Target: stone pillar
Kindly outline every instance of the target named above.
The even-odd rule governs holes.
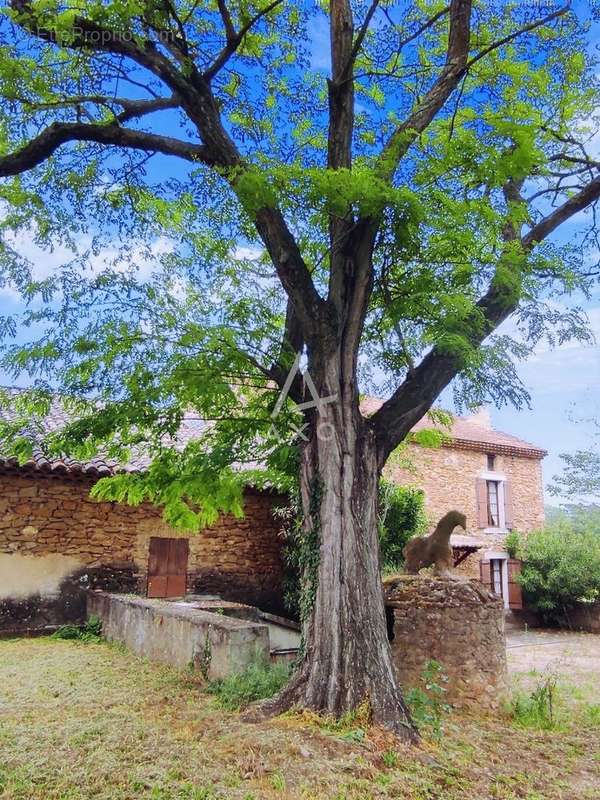
[[[501,703],[507,691],[506,650],[504,630],[504,611],[501,599],[486,589],[478,580],[452,580],[421,576],[403,575],[385,583],[386,602],[392,651],[401,686],[405,689],[419,686],[422,673],[429,659],[439,662],[448,678],[445,697],[447,702],[457,707],[497,708]]]

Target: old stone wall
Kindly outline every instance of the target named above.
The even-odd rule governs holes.
[[[474,707],[497,708],[504,699],[507,687],[506,656],[504,629],[504,612],[501,600],[476,581],[457,581],[417,576],[400,576],[386,583],[386,604],[393,657],[401,685],[404,689],[422,686],[422,675],[428,661],[434,660],[440,663],[447,678],[445,699],[456,707]]]
[[[478,525],[476,480],[487,473],[487,453],[450,446],[427,448],[412,443],[407,449],[408,466],[392,462],[384,469],[388,477],[398,483],[422,489],[431,531],[445,513],[454,508],[466,514],[469,534],[473,534],[477,540],[486,542],[489,549],[504,549],[505,532],[489,533]],[[510,455],[496,454],[494,471],[505,476],[510,481],[512,500],[512,528],[525,533],[543,527],[544,521],[542,462],[538,459]],[[463,561],[458,571],[466,577],[479,578],[479,563],[481,556],[476,553]]]
[[[478,526],[477,514],[476,479],[487,472],[487,453],[447,446],[427,448],[413,444],[408,447],[407,457],[410,461],[410,468],[391,462],[386,468],[385,473],[396,482],[421,488],[425,495],[425,506],[432,528],[445,513],[459,505],[459,510],[466,514],[470,531],[479,535],[481,530]],[[504,474],[512,485],[513,527],[523,533],[540,528],[544,522],[542,471],[541,460],[508,455],[497,455],[495,461],[495,471]]]
[[[150,505],[131,507],[115,503],[94,501],[88,496],[93,482],[35,475],[1,474],[0,479],[0,630],[20,630],[58,624],[70,619],[83,619],[86,611],[81,589],[91,586],[110,590],[145,593],[150,536],[185,536],[189,539],[188,592],[221,594],[224,598],[246,602],[281,613],[281,544],[279,536],[280,523],[271,511],[276,498],[269,494],[249,491],[246,496],[245,517],[240,520],[226,514],[213,526],[197,534],[185,533],[171,529],[162,520],[160,510]]]

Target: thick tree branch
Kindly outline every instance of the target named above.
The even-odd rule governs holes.
[[[461,370],[461,360],[437,345],[427,355],[369,421],[375,429],[379,445],[379,456],[383,466],[389,454],[408,433],[416,422],[427,412],[435,400]],[[476,348],[516,310],[520,297],[512,291],[507,292],[502,282],[494,279],[489,288],[476,304],[476,311],[482,324],[476,325],[469,337],[470,344]],[[525,253],[531,250],[571,217],[596,202],[600,197],[600,175],[561,206],[532,227],[530,231],[520,238],[521,247]],[[522,182],[510,181],[505,188],[505,196],[509,202],[522,202],[520,191]],[[517,240],[520,234],[512,223],[506,223],[502,237],[508,242]]]
[[[231,41],[235,39],[236,35],[235,27],[234,26],[231,15],[227,6],[225,0],[217,0],[218,9],[224,25],[226,37],[226,41]]]
[[[121,98],[113,101],[124,109],[122,112],[115,117],[120,123],[139,118],[158,111],[173,109],[178,108],[181,103],[178,96],[174,95],[166,98],[159,98],[148,100],[137,100]]]
[[[388,179],[392,177],[400,161],[418,135],[424,131],[444,105],[460,81],[472,66],[495,50],[511,42],[520,36],[542,26],[567,13],[570,9],[570,5],[565,5],[545,17],[528,24],[486,47],[469,60],[468,56],[470,35],[471,0],[454,0],[450,5],[450,29],[446,63],[440,75],[423,99],[407,120],[398,127],[385,146],[379,160],[379,170],[382,176]]]
[[[24,146],[13,153],[0,157],[0,177],[16,175],[36,167],[51,156],[61,145],[75,141],[92,142],[177,156],[186,160],[211,165],[215,163],[212,155],[207,147],[172,138],[121,127],[117,124],[101,125],[81,123],[56,123],[52,124]]]
[[[353,38],[353,20],[352,11],[348,0],[330,0],[330,35],[332,66],[332,77],[328,82],[329,102],[328,166],[332,169],[351,166],[351,148],[354,123],[354,90],[353,81],[348,79],[352,66]]]
[[[389,180],[393,177],[399,162],[418,135],[424,131],[444,105],[459,82],[466,67],[470,42],[471,0],[453,0],[449,10],[450,21],[449,38],[445,65],[440,75],[421,102],[404,123],[399,126],[387,142],[379,158],[378,169],[381,176]]]
[[[333,169],[350,169],[352,164],[352,139],[354,127],[354,83],[352,77],[356,45],[364,36],[376,4],[372,5],[355,43],[352,11],[349,0],[330,0],[330,33],[332,68],[332,75],[328,83],[329,115],[328,148],[328,168]],[[344,350],[349,360],[343,367],[351,376],[354,353],[358,347],[358,338],[353,335],[348,324],[354,327],[351,318],[361,314],[362,306],[365,302],[364,291],[368,282],[371,265],[369,252],[366,258],[358,257],[358,248],[365,250],[365,242],[356,227],[350,208],[345,216],[329,215],[330,271],[328,299],[334,309],[338,328],[344,335]]]
[[[129,121],[159,111],[173,109],[180,106],[180,101],[176,96],[166,97],[158,97],[145,100],[95,94],[93,95],[77,95],[46,102],[37,103],[24,97],[15,96],[11,99],[16,100],[32,110],[37,111],[62,108],[80,107],[88,104],[106,107],[115,113],[115,119],[121,122]],[[114,112],[115,105],[120,107],[124,110],[118,114]]]
[[[359,53],[369,28],[370,24],[379,4],[380,0],[372,0],[371,4],[366,14],[362,25],[356,37],[347,63],[344,70],[348,78],[351,73],[357,57]]]
[[[587,208],[600,197],[600,176],[598,176],[553,212],[545,217],[532,227],[530,231],[522,238],[523,248],[528,249],[542,241],[564,222],[575,214]]]

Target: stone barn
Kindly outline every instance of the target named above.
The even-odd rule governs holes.
[[[227,515],[200,534],[183,533],[165,525],[159,508],[148,505],[135,507],[91,500],[88,494],[98,475],[94,467],[57,464],[20,468],[3,463],[0,470],[0,630],[15,632],[59,624],[83,616],[85,599],[82,589],[93,587],[114,591],[140,593],[156,597],[180,596],[186,593],[211,593],[282,613],[280,521],[273,514],[274,497],[267,492],[246,491],[246,515],[241,520]]]
[[[86,588],[98,588],[155,597],[174,597],[188,593],[220,595],[223,599],[251,604],[271,613],[284,614],[281,522],[274,509],[286,499],[267,491],[246,489],[244,518],[223,516],[216,524],[194,535],[166,526],[160,509],[147,504],[135,507],[92,500],[88,495],[95,481],[121,468],[99,457],[83,464],[66,458],[49,461],[39,453],[22,466],[14,459],[0,456],[0,634],[41,630],[84,617]],[[453,540],[458,567],[470,576],[480,576],[510,606],[511,566],[502,542],[510,528],[528,531],[543,524],[541,461],[545,451],[492,429],[484,415],[457,420],[442,447],[434,450],[413,444],[408,447],[415,468],[408,473],[388,464],[388,475],[400,483],[418,485],[425,493],[425,506],[433,525],[448,509],[457,507],[468,515],[469,531]],[[64,413],[56,403],[47,422],[51,428],[65,423]],[[191,423],[184,432],[186,436],[200,435]]]

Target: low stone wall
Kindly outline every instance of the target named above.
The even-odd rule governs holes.
[[[242,670],[257,657],[269,660],[269,633],[267,625],[241,620],[191,607],[185,604],[96,591],[88,593],[87,616],[96,615],[103,621],[102,633],[108,640],[121,642],[137,654],[159,662],[185,668],[192,665],[210,679],[217,679]]]
[[[504,630],[504,612],[501,599],[487,590],[477,581],[452,580],[418,576],[400,576],[385,584],[386,602],[392,651],[400,682],[405,689],[420,686],[422,673],[428,661],[433,660],[439,662],[448,678],[445,699],[456,707],[475,707],[494,708],[501,704],[507,689],[506,653]]]
[[[579,603],[574,607],[562,612],[557,620],[553,623],[552,627],[575,631],[600,634],[600,602],[594,603]],[[537,612],[526,607],[513,613],[515,618],[523,625],[531,628],[550,627],[549,623],[544,624],[543,620]]]
[[[572,630],[600,634],[600,603],[580,603],[565,613],[563,626]]]

